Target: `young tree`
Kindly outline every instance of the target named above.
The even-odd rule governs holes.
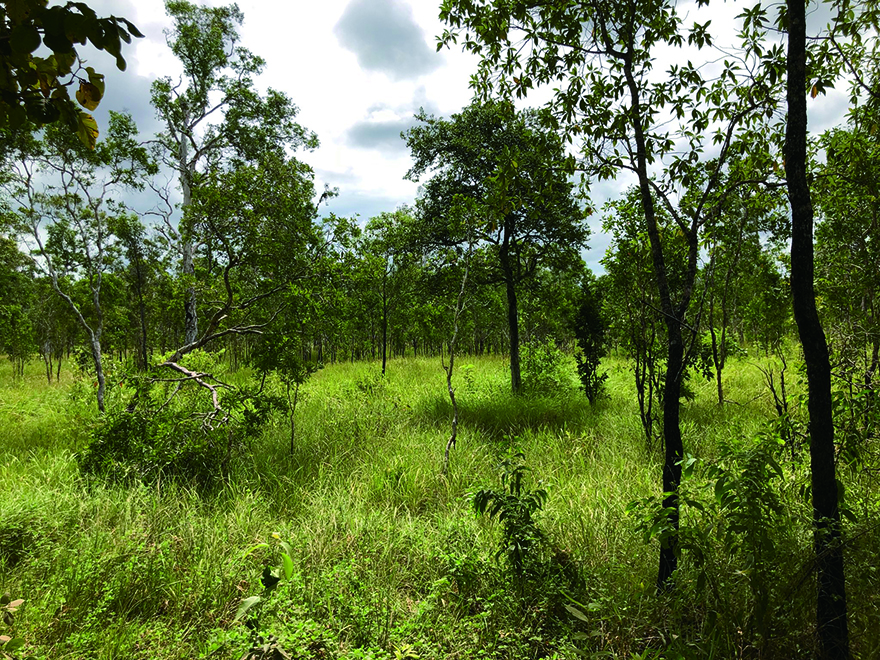
[[[437,119],[422,113],[417,116],[423,124],[407,131],[406,138],[415,162],[406,178],[418,181],[428,170],[434,170],[433,176],[425,182],[418,203],[418,211],[423,227],[421,239],[428,248],[446,248],[462,244],[466,241],[462,222],[457,226],[449,220],[469,215],[479,219],[476,238],[484,253],[484,273],[477,279],[483,283],[503,283],[506,292],[512,390],[517,394],[521,388],[518,286],[534,274],[539,265],[553,264],[563,268],[579,263],[579,249],[584,247],[588,234],[584,211],[575,200],[569,175],[571,162],[566,157],[561,139],[541,128],[537,112],[516,112],[511,103],[489,102],[470,106],[449,120]]]
[[[364,264],[373,282],[377,293],[381,316],[381,341],[382,375],[386,374],[388,343],[389,317],[398,311],[414,279],[411,270],[411,261],[407,253],[405,237],[412,219],[408,209],[400,209],[392,213],[383,213],[369,221],[364,230],[362,247],[363,251]]]
[[[754,61],[727,58],[716,67],[703,67],[691,60],[660,73],[653,68],[659,48],[705,48],[713,43],[708,23],[696,23],[685,35],[680,14],[673,2],[581,0],[550,4],[533,0],[496,0],[477,4],[466,0],[444,0],[440,15],[450,26],[440,43],[455,43],[464,32],[464,48],[482,57],[474,83],[485,96],[494,91],[506,96],[523,96],[537,84],[553,89],[546,115],[571,141],[579,137],[582,157],[579,164],[590,180],[611,178],[623,171],[633,174],[637,180],[661,313],[666,327],[667,355],[663,399],[663,437],[665,446],[663,489],[670,527],[677,530],[679,519],[678,487],[680,483],[683,442],[680,424],[680,399],[687,352],[683,330],[691,326],[701,230],[741,181],[725,176],[731,159],[752,161],[750,167],[765,171],[770,150],[761,148],[768,136],[757,124],[774,111],[775,97],[766,93],[780,76],[778,67],[758,78],[747,69]],[[658,205],[666,209],[687,244],[686,277],[677,297],[669,283],[669,257],[658,216]],[[661,547],[657,586],[667,589],[678,563],[679,550],[675,534]],[[770,48],[762,58],[778,66],[777,49]],[[710,145],[714,151],[712,161],[704,157]],[[750,179],[750,168],[739,168]]]
[[[784,151],[784,162],[791,213],[791,288],[794,313],[807,371],[812,496],[818,591],[817,603],[818,657],[822,659],[846,659],[850,657],[844,568],[835,462],[834,432],[830,361],[827,343],[817,307],[814,286],[813,208],[807,169],[807,94],[809,89],[807,75],[806,4],[805,0],[787,0],[788,53],[786,83],[787,116]]]
[[[0,234],[0,349],[13,364],[13,373],[15,377],[23,377],[25,363],[33,353],[35,347],[32,320],[28,312],[35,302],[35,290],[30,271],[30,260],[21,252],[13,239]]]
[[[190,345],[198,340],[197,291],[194,260],[197,251],[206,239],[203,232],[205,225],[190,209],[195,188],[199,186],[199,174],[229,159],[247,162],[257,161],[268,152],[280,154],[289,149],[317,147],[317,138],[294,121],[298,110],[287,96],[270,88],[264,97],[256,91],[254,78],[262,71],[265,61],[238,44],[238,27],[244,18],[237,6],[208,7],[193,4],[184,0],[167,0],[166,8],[174,22],[174,28],[166,34],[168,44],[183,66],[183,78],[175,83],[169,78],[158,79],[152,86],[152,102],[167,130],[158,136],[165,163],[177,173],[182,199],[183,216],[178,227],[166,226],[167,234],[177,245],[181,259],[181,270],[186,289],[184,300],[185,330],[184,344]]]

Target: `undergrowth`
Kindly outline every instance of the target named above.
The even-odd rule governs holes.
[[[291,658],[665,658],[804,657],[812,653],[814,594],[805,449],[774,436],[776,410],[756,367],[744,358],[724,369],[730,404],[717,406],[713,383],[694,382],[695,400],[683,404],[683,427],[688,459],[682,522],[683,558],[672,594],[655,594],[657,549],[664,530],[657,528],[661,456],[643,440],[628,364],[613,357],[603,360],[606,395],[591,404],[577,388],[573,362],[570,387],[551,387],[519,397],[510,395],[508,366],[502,359],[466,359],[455,380],[460,415],[459,438],[446,475],[439,473],[451,415],[439,360],[391,360],[384,379],[375,363],[330,365],[301,387],[293,448],[286,415],[266,411],[261,428],[228,463],[226,474],[207,491],[163,468],[147,479],[104,479],[79,469],[97,425],[90,382],[70,376],[60,385],[46,385],[34,365],[14,384],[7,364],[0,369],[0,591],[25,601],[15,611],[13,636],[24,640],[15,658],[257,658],[277,649]],[[869,659],[880,647],[880,589],[876,439],[863,433],[857,462],[840,469],[847,512],[846,554],[854,655]],[[487,512],[532,503],[516,527],[474,512],[474,494],[482,492]],[[124,413],[126,387],[115,387],[108,418]],[[258,595],[259,609],[239,615],[242,603]],[[525,460],[506,454],[512,437]],[[266,592],[266,570],[279,581]],[[279,395],[281,384],[268,379],[267,388]],[[520,569],[511,542],[522,548]]]

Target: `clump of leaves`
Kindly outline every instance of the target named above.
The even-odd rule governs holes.
[[[24,599],[12,599],[9,593],[5,593],[0,598],[0,614],[2,614],[2,621],[5,626],[11,629],[14,625],[15,614],[24,602]],[[12,660],[16,651],[20,650],[25,644],[24,638],[6,634],[0,634],[0,656],[5,660]]]
[[[523,383],[525,391],[534,394],[551,394],[563,391],[572,386],[572,377],[569,358],[553,342],[532,342],[523,346],[522,361]]]
[[[584,392],[591,404],[602,396],[608,376],[606,372],[600,372],[600,360],[606,353],[606,338],[608,323],[602,311],[602,297],[595,280],[591,278],[585,278],[581,288],[581,300],[574,321],[574,331],[579,349],[575,356],[577,363],[578,375]]]
[[[524,464],[525,456],[521,451],[513,451],[500,462],[498,468],[501,490],[482,489],[473,494],[473,507],[480,516],[486,514],[491,518],[496,518],[502,523],[502,541],[496,557],[505,556],[514,578],[519,581],[526,577],[535,561],[536,552],[544,536],[535,519],[536,514],[543,508],[547,498],[547,492],[543,488],[529,489],[524,486],[524,478],[530,469]]]

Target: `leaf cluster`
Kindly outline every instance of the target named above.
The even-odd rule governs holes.
[[[80,110],[70,97],[68,88],[78,81],[79,87],[75,94],[77,102],[88,110],[95,110],[105,93],[104,76],[90,67],[83,67],[75,46],[88,44],[115,57],[118,70],[125,70],[126,64],[121,52],[123,43],[131,43],[131,37],[143,38],[143,34],[127,19],[114,16],[100,18],[92,8],[81,2],[68,2],[64,5],[49,6],[45,0],[4,0],[0,5],[0,120],[0,126],[18,130],[30,122],[37,126],[60,122],[90,148],[94,149],[98,135],[97,123],[90,115]],[[51,53],[46,56],[34,54],[44,45]]]

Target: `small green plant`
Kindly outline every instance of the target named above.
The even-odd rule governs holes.
[[[465,383],[465,389],[468,391],[474,391],[476,382],[475,379],[475,366],[471,364],[460,365],[459,369],[462,377]]]
[[[525,391],[533,394],[546,395],[561,392],[572,387],[573,383],[570,360],[554,343],[547,341],[530,343],[523,346],[522,357],[522,363],[523,383]]]
[[[11,629],[14,624],[15,614],[24,602],[24,599],[12,599],[9,593],[5,593],[0,598],[0,613],[2,613],[2,621],[5,626]],[[25,643],[24,638],[7,634],[0,634],[0,656],[5,660],[12,660],[15,656],[15,652],[21,649]]]
[[[473,494],[473,505],[476,512],[480,515],[488,514],[489,518],[497,518],[502,524],[502,543],[496,556],[505,556],[515,579],[521,580],[528,574],[538,546],[544,537],[535,520],[535,516],[544,506],[548,494],[543,488],[527,489],[524,485],[524,478],[529,469],[524,463],[525,456],[522,452],[512,451],[500,462],[498,469],[502,490],[482,489]]]
[[[244,599],[239,605],[233,623],[244,620],[246,625],[252,632],[250,648],[243,656],[241,660],[275,660],[289,657],[281,647],[278,638],[272,635],[260,635],[260,617],[263,607],[282,580],[290,580],[293,575],[294,567],[290,545],[281,539],[279,533],[272,533],[267,542],[256,544],[244,552],[243,559],[258,551],[271,549],[274,543],[280,556],[280,562],[274,565],[270,562],[264,565],[260,580],[263,589],[261,593]]]

